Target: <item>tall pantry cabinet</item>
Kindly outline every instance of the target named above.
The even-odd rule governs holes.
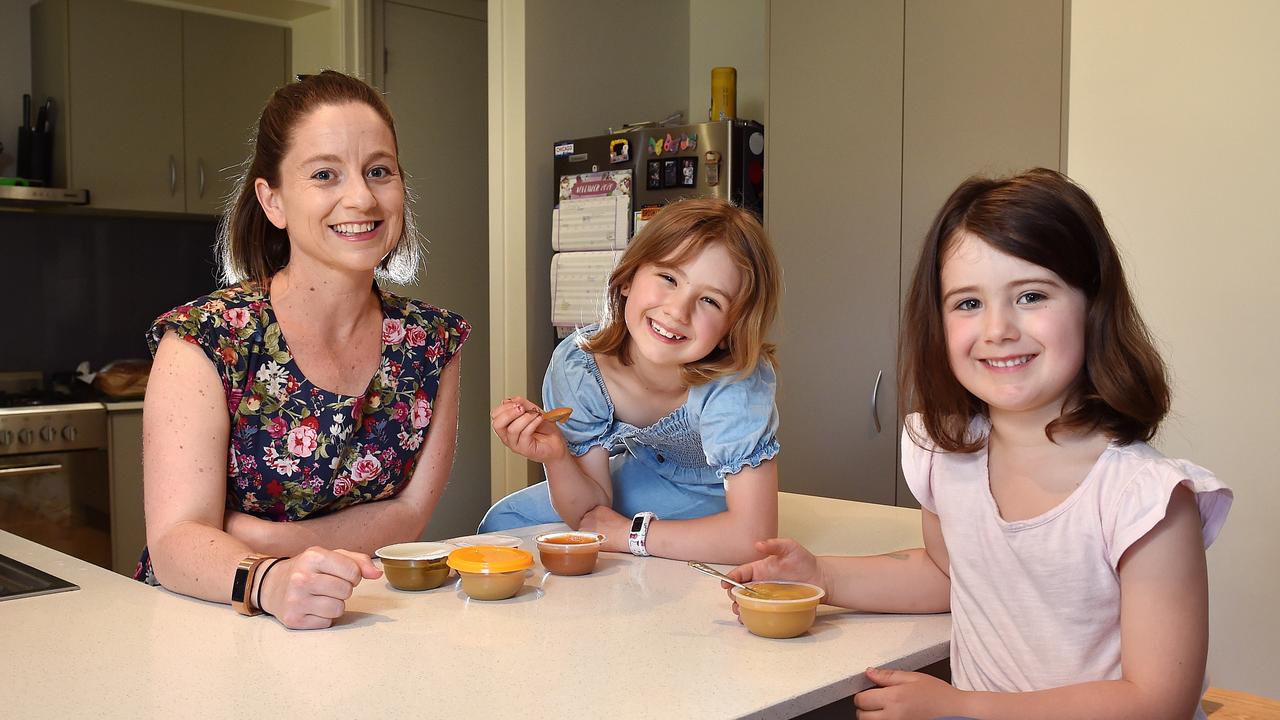
[[[916,504],[897,473],[899,432],[896,386],[896,342],[902,300],[932,216],[958,183],[972,174],[1005,174],[1036,166],[1061,169],[1064,161],[1067,0],[864,0],[769,3],[769,58],[767,224],[783,265],[786,289],[777,330],[782,487],[789,491],[888,504]]]

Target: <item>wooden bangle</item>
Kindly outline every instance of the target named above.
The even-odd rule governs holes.
[[[261,614],[261,610],[250,606],[249,601],[252,596],[254,577],[257,568],[268,556],[257,554],[250,554],[240,561],[236,568],[231,595],[231,605],[234,610],[243,615],[250,616]]]

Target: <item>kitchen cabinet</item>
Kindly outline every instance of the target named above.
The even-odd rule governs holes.
[[[900,428],[897,423],[896,344],[901,306],[923,239],[935,212],[958,183],[971,174],[1004,174],[1035,166],[1063,166],[1065,0],[974,0],[960,4],[939,0],[822,0],[802,4],[772,3],[769,12],[769,100],[766,222],[784,268],[786,291],[776,335],[779,343],[782,485],[788,491],[878,503],[915,505],[897,471]]]
[[[108,448],[112,551],[112,570],[131,577],[146,541],[143,505],[142,420],[141,401],[130,403],[108,403]]]
[[[213,214],[232,187],[228,177],[249,152],[248,137],[267,96],[289,77],[289,32],[286,28],[120,0],[44,0],[32,6],[32,84],[34,97],[54,99],[54,185],[89,189],[92,207],[109,209]]]

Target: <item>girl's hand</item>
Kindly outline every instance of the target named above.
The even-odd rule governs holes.
[[[343,550],[329,550],[319,547],[312,547],[297,556],[277,563],[263,580],[260,609],[276,617],[287,627],[295,629],[315,629],[328,627],[345,612],[345,602],[362,579],[375,579],[383,575],[367,555]]]
[[[923,673],[875,668],[867,668],[866,673],[867,678],[881,687],[866,690],[855,695],[854,700],[859,720],[926,720],[942,716],[966,714],[961,707],[964,701],[963,692],[939,679]]]
[[[727,573],[729,577],[744,584],[754,581],[771,580],[789,580],[810,583],[823,588],[830,594],[826,581],[816,557],[796,541],[786,538],[776,538],[755,543],[756,549],[767,557],[738,567]],[[732,586],[722,581],[721,585],[732,600]],[[736,616],[740,613],[736,600],[731,608]]]
[[[500,403],[491,413],[491,425],[498,438],[511,450],[533,461],[545,464],[568,457],[567,444],[556,423],[542,419],[541,408],[522,397],[514,397]]]
[[[610,507],[602,505],[598,505],[584,515],[580,524],[579,530],[604,534],[607,540],[602,544],[601,549],[608,552],[616,552],[629,553],[629,539],[631,519],[619,514]]]

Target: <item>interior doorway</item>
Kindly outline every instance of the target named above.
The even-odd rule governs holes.
[[[383,89],[396,120],[401,162],[414,197],[419,230],[425,239],[426,263],[416,285],[394,290],[462,314],[474,329],[464,348],[459,440],[453,470],[445,493],[426,532],[427,538],[440,539],[473,533],[490,502],[489,355],[487,63],[486,3],[482,0],[384,0],[374,5],[374,83]]]

